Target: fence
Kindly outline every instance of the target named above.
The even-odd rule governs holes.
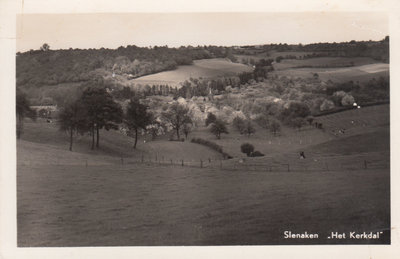
[[[149,156],[141,155],[140,158],[127,158],[122,157],[113,161],[113,164],[125,166],[133,165],[158,166],[186,167],[193,168],[207,168],[231,171],[236,171],[277,172],[303,172],[322,171],[326,172],[333,171],[370,170],[377,169],[390,169],[390,161],[387,159],[362,159],[364,158],[350,159],[347,158],[330,160],[326,158],[320,160],[304,159],[285,161],[276,161],[271,158],[270,161],[263,159],[245,158],[247,159],[207,159],[189,160],[173,158],[173,159],[162,156]],[[91,165],[86,161],[85,166],[87,167]]]

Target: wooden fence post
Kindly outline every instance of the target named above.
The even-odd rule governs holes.
[[[184,165],[184,160],[182,158],[182,168]]]
[[[144,161],[144,155],[142,153],[141,160],[142,164]]]
[[[123,166],[124,162],[123,157],[121,157],[121,163]]]
[[[290,164],[287,164],[287,171],[290,172]]]
[[[203,162],[201,158],[200,161],[200,167],[203,168]]]
[[[173,160],[171,158],[170,160],[171,166],[173,164]]]
[[[368,161],[364,160],[364,169],[367,169],[367,162]]]

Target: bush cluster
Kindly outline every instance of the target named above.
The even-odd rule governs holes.
[[[230,159],[233,157],[231,156],[225,152],[223,150],[221,146],[211,141],[205,140],[201,138],[194,138],[190,141],[193,143],[195,143],[203,145],[208,147],[222,154],[224,158]]]
[[[252,144],[248,143],[245,143],[241,145],[241,152],[246,154],[249,157],[260,157],[265,155],[259,151],[254,151],[254,146]]]

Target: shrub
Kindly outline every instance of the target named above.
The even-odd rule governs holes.
[[[233,157],[223,151],[222,147],[215,143],[211,141],[205,140],[201,138],[194,138],[190,141],[193,143],[195,143],[203,145],[208,147],[222,154],[224,158],[230,159]]]
[[[241,152],[247,154],[245,155],[250,156],[251,154],[254,150],[254,146],[252,144],[248,143],[245,143],[241,145]]]
[[[332,99],[335,104],[335,105],[340,106],[342,103],[342,99],[346,96],[346,92],[342,91],[338,91],[334,93],[333,92]]]
[[[259,157],[266,156],[264,154],[259,151],[255,151],[251,153],[250,156],[251,157]]]
[[[353,105],[353,104],[355,101],[354,97],[351,95],[347,94],[342,98],[341,102],[342,106],[348,106]]]
[[[329,100],[325,99],[322,103],[320,107],[320,111],[324,111],[333,109],[335,106],[333,102]]]

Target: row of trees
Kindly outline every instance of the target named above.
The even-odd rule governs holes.
[[[120,124],[128,129],[127,134],[135,139],[133,148],[136,148],[140,130],[146,130],[149,125],[159,124],[153,113],[149,111],[148,106],[144,104],[137,98],[132,98],[129,102],[124,112],[120,104],[114,101],[110,93],[105,88],[87,87],[83,92],[80,98],[74,100],[67,103],[60,111],[59,119],[60,129],[69,133],[70,139],[70,145],[69,149],[72,150],[73,138],[74,134],[82,134],[89,133],[92,137],[92,142],[91,149],[99,148],[100,134],[101,129],[109,130],[112,129],[118,129]],[[178,140],[180,140],[181,131],[187,136],[190,131],[190,126],[192,122],[189,109],[185,106],[174,101],[166,111],[162,113],[162,117],[167,124],[169,124],[176,133]],[[151,132],[154,128],[149,129]]]
[[[97,88],[92,86],[86,88],[83,92],[80,98],[67,102],[60,112],[59,119],[60,129],[69,133],[70,139],[70,145],[69,150],[72,150],[73,140],[74,134],[83,134],[88,133],[91,135],[92,139],[91,149],[99,148],[100,136],[100,129],[104,129],[109,130],[118,128],[118,124],[122,122],[123,114],[122,107],[114,101],[111,95],[107,92],[105,88]]]

